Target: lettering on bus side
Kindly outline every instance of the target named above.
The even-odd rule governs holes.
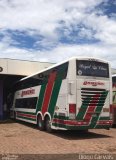
[[[92,85],[93,86],[104,85],[104,83],[102,82],[94,82],[84,81],[83,85]]]
[[[30,89],[22,91],[21,96],[22,97],[27,95],[31,95],[35,94],[35,89]]]

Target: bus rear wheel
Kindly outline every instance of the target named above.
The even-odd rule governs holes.
[[[46,117],[45,120],[45,128],[47,132],[51,133],[53,131],[51,127],[51,121],[49,117]]]
[[[41,116],[39,115],[37,119],[37,125],[39,130],[43,131],[44,129],[44,124]]]

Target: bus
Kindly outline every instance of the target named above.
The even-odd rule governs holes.
[[[112,79],[113,93],[113,108],[112,106],[113,112],[112,110],[113,114],[113,125],[116,125],[116,75],[115,75],[111,77],[113,78]]]
[[[35,124],[37,124],[39,130],[45,130],[49,132],[53,130],[83,130],[87,131],[88,129],[99,128],[109,129],[112,124],[112,118],[111,120],[112,115],[111,111],[112,101],[112,85],[111,68],[109,63],[105,61],[100,59],[75,57],[61,63],[56,64],[50,67],[32,75],[24,78],[17,82],[14,86],[14,92],[13,90],[14,97],[13,104],[11,110],[11,118],[13,118]]]

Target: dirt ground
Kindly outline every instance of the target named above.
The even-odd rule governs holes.
[[[27,123],[17,122],[9,121],[11,122],[5,123],[1,123],[0,126],[0,153],[2,156],[6,154],[53,154],[61,155],[74,154],[104,154],[116,154],[116,128],[111,128],[110,130],[98,129],[93,129],[86,133],[82,132],[74,131],[55,131],[55,132],[51,134],[41,131],[40,131],[34,126]]]

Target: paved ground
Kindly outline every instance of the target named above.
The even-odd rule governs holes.
[[[33,127],[33,125],[22,123],[11,122],[9,123],[0,124],[0,154],[9,154],[7,153],[16,154],[57,154],[78,153],[107,153],[116,154],[116,128],[113,128],[109,130],[105,130],[103,129],[99,130],[97,129],[91,130],[90,129],[88,133],[77,132],[73,131],[58,131],[54,133],[50,134],[45,132],[40,131],[35,127]]]

